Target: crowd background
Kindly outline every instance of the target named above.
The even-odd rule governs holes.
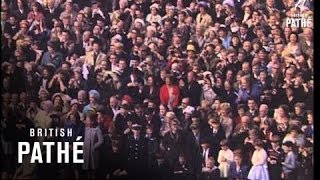
[[[1,116],[1,178],[43,178],[156,179],[265,179],[313,179],[313,28],[290,27],[284,22],[297,14],[303,14],[305,18],[313,18],[313,1],[275,0],[211,0],[198,2],[193,0],[38,0],[2,0],[1,5],[1,95],[2,99]],[[17,141],[58,141],[75,142],[77,136],[83,136],[84,164],[29,164],[31,156],[25,156],[24,163],[17,164]],[[29,138],[28,130],[32,128],[73,128],[73,137],[58,138],[52,137]],[[56,156],[53,150],[52,157],[54,163]]]

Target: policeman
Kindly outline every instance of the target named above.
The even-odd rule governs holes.
[[[282,166],[281,163],[283,161],[284,157],[284,153],[281,147],[280,146],[280,137],[277,135],[273,135],[271,138],[271,144],[268,149],[268,156],[269,154],[268,161],[268,166],[270,175],[270,179],[281,179]]]
[[[132,128],[133,135],[129,136],[128,137],[126,144],[127,162],[127,166],[128,174],[130,179],[144,179],[143,173],[144,174],[146,173],[147,163],[147,154],[147,141],[145,137],[141,136],[141,130],[142,126],[138,124],[134,124],[133,123]]]

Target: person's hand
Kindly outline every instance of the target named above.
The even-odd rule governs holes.
[[[124,132],[125,135],[129,133],[130,133],[131,129],[129,128],[127,128]]]
[[[124,170],[119,173],[120,176],[124,176],[128,174],[126,171],[127,170]]]
[[[115,176],[120,176],[120,173],[121,171],[122,170],[118,169],[114,171],[113,174]]]

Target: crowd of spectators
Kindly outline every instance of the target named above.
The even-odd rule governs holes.
[[[181,0],[1,0],[1,95],[2,99],[1,114],[1,178],[44,178],[75,178],[173,180],[178,179],[213,180],[217,179],[306,180],[313,179],[313,27],[299,27],[289,26],[285,19],[301,15],[305,18],[313,18],[313,1],[275,0],[211,0],[205,1]],[[73,142],[81,135],[84,142],[83,164],[52,164],[29,163],[31,155],[25,156],[24,163],[17,164],[17,141],[60,141]],[[29,137],[29,128],[72,128],[73,137]],[[57,158],[53,150],[52,159]]]

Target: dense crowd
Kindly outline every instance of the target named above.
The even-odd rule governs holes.
[[[1,93],[2,97],[1,118],[1,178],[41,178],[77,178],[172,180],[177,179],[190,180],[240,179],[283,180],[313,179],[313,27],[295,27],[287,25],[286,20],[299,14],[306,18],[313,18],[313,1],[275,0],[211,0],[205,1],[183,0],[14,0],[2,0],[1,5]],[[31,154],[26,156],[22,164],[17,163],[17,142],[52,141],[75,142],[78,135],[83,137],[83,164],[66,163],[30,164]],[[73,137],[29,137],[29,128],[68,128],[73,130]],[[53,149],[51,161],[56,162],[56,153]],[[71,145],[68,150],[74,151]]]

